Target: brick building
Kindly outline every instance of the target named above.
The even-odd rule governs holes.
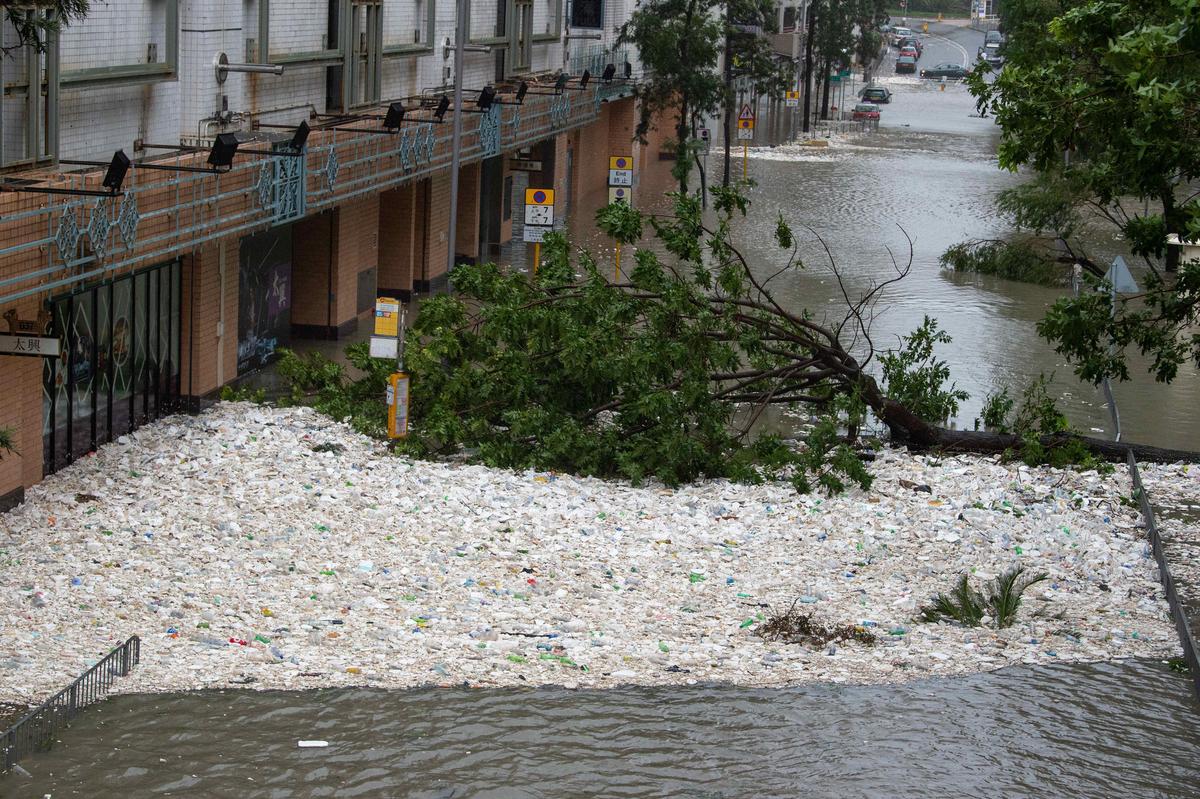
[[[0,459],[0,498],[9,504],[45,475],[160,414],[190,407],[267,362],[278,347],[303,338],[338,338],[372,310],[375,296],[408,296],[445,286],[451,246],[456,260],[494,259],[523,215],[523,186],[556,188],[557,222],[607,203],[608,157],[642,154],[634,142],[636,55],[616,48],[614,30],[633,8],[633,0],[488,0],[472,2],[463,72],[464,107],[437,114],[442,95],[452,96],[455,2],[441,0],[107,0],[48,42],[45,53],[17,47],[0,64],[0,309],[12,331],[58,338],[62,354],[53,358],[0,354],[0,427],[13,430],[17,451]],[[455,113],[462,115],[460,188],[455,241],[449,241],[452,134]],[[103,197],[106,166],[120,149],[133,161],[119,193]],[[384,126],[392,102],[405,109],[400,125]],[[291,145],[302,121],[310,129],[300,148]],[[16,33],[4,22],[3,44],[13,46]],[[497,93],[491,106],[479,98],[488,86]]]

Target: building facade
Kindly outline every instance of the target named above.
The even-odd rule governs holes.
[[[635,145],[637,58],[616,46],[616,29],[633,9],[634,0],[487,0],[469,3],[469,41],[463,64],[464,103],[453,108],[455,2],[433,0],[109,0],[47,42],[44,53],[15,45],[15,32],[4,24],[0,83],[0,310],[9,350],[15,334],[58,340],[57,357],[0,353],[0,427],[13,430],[16,450],[0,459],[0,495],[9,505],[39,479],[161,414],[189,408],[269,361],[278,347],[306,338],[339,338],[372,312],[376,296],[408,296],[445,287],[450,261],[496,260],[521,226],[525,187],[555,189],[556,224],[607,203],[609,157],[634,156],[636,182],[646,148]],[[454,241],[450,241],[454,116],[461,116],[459,191]],[[102,185],[118,150],[133,161],[115,194]]]

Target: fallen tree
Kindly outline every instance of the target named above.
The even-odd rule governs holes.
[[[1071,462],[1088,455],[1119,459],[1130,449],[1146,460],[1196,460],[1196,455],[1101,441],[1070,434],[1052,407],[1036,410],[1012,432],[952,430],[945,425],[966,395],[949,382],[949,369],[934,356],[934,344],[949,340],[930,318],[897,349],[877,353],[871,331],[872,310],[884,291],[907,275],[912,258],[857,299],[850,296],[831,257],[828,266],[842,290],[846,312],[838,319],[819,319],[806,310],[784,307],[769,290],[771,281],[789,270],[803,268],[793,232],[780,216],[774,233],[782,258],[772,270],[752,267],[730,238],[730,221],[747,210],[747,200],[734,190],[715,189],[715,222],[705,222],[697,197],[676,194],[674,215],[649,218],[623,204],[608,206],[597,215],[600,229],[624,244],[639,243],[648,224],[657,242],[638,248],[631,271],[617,281],[586,252],[574,252],[561,235],[547,237],[544,261],[534,278],[489,264],[458,267],[453,278],[456,294],[422,301],[406,363],[412,375],[413,433],[404,446],[418,454],[440,456],[465,452],[490,465],[642,479],[653,476],[673,485],[706,476],[751,481],[786,477],[803,491],[820,486],[831,492],[871,482],[853,446],[854,433],[872,413],[897,441],[915,448],[959,452],[1037,454],[1066,451]],[[370,374],[352,385],[326,363],[289,367],[299,388],[318,391],[334,416],[356,416],[361,428],[380,432],[383,380],[391,366],[358,350],[354,360]],[[771,406],[802,406],[813,423],[800,448],[761,432],[760,417]],[[878,379],[870,365],[879,357]],[[373,407],[359,414],[364,399]]]

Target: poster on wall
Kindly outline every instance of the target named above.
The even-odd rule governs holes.
[[[240,251],[237,371],[239,375],[263,366],[273,359],[279,347],[285,346],[290,342],[292,291],[292,245],[291,226],[271,230],[242,240]]]

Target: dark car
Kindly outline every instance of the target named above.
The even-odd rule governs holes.
[[[942,63],[920,71],[921,78],[937,78],[960,79],[964,78],[969,74],[969,70],[961,65],[956,63]]]
[[[879,121],[881,117],[880,111],[876,105],[868,102],[869,103],[860,103],[855,105],[852,114],[852,120],[857,121]]]
[[[988,31],[985,36],[985,44],[995,43],[998,44],[1003,44],[1005,40],[1003,35],[1000,31],[995,30],[991,31]]]
[[[979,50],[978,55],[980,59],[985,61],[992,69],[999,69],[1003,64],[1003,58],[1000,45],[995,43],[989,43]]]
[[[902,56],[897,58],[895,70],[896,74],[905,73],[916,73],[916,59],[910,56]]]
[[[891,91],[885,87],[868,87],[861,91],[861,99],[865,102],[883,104],[890,103],[891,99]]]

